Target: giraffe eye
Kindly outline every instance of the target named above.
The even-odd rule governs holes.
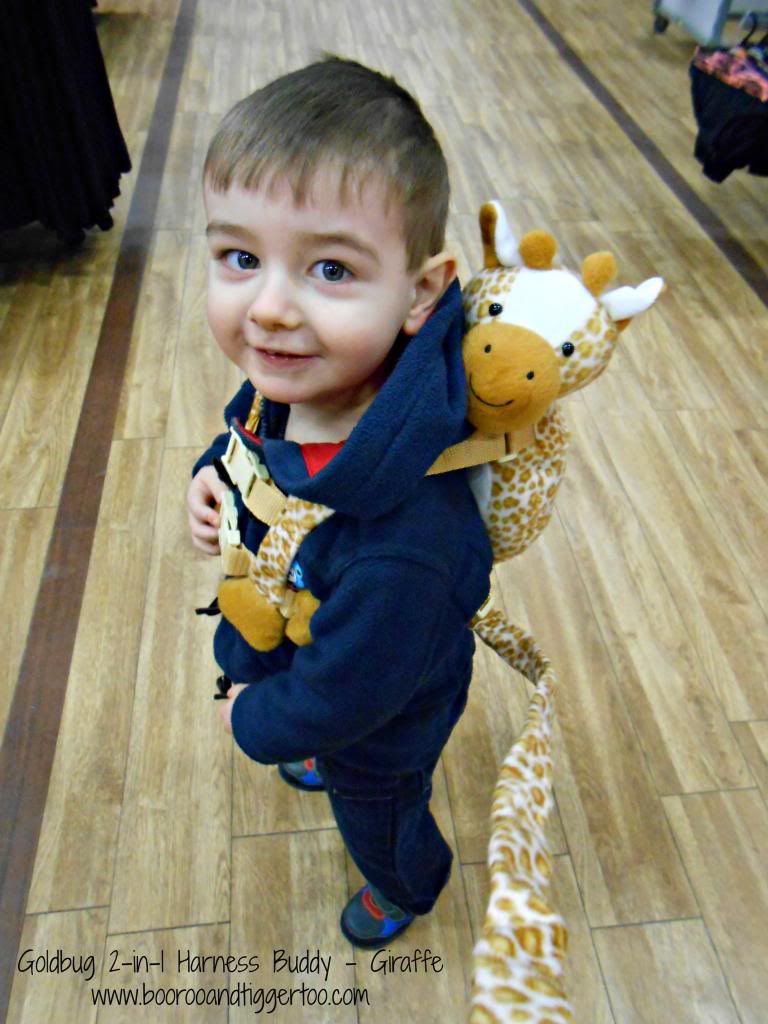
[[[573,343],[567,340],[562,346],[562,353],[564,357],[569,357],[575,352],[575,347]]]
[[[501,304],[497,302],[493,302],[489,307],[488,311],[489,315],[494,317],[499,315],[503,310],[503,308]]]

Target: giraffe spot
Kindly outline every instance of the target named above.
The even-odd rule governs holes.
[[[529,976],[526,980],[527,987],[536,992],[556,998],[563,998],[564,994],[562,988],[558,985],[548,981],[542,977]]]
[[[552,943],[556,950],[563,953],[566,951],[568,944],[568,933],[566,928],[562,925],[558,924],[553,924],[551,931],[551,937]]]
[[[499,1024],[498,1018],[493,1014],[481,1006],[474,1006],[469,1017],[470,1024]]]
[[[552,873],[551,864],[548,857],[540,852],[535,856],[536,867],[539,873],[546,878],[550,878]]]
[[[521,946],[530,956],[541,957],[544,951],[544,946],[543,937],[539,930],[531,927],[523,927],[515,929],[514,934]]]
[[[516,951],[514,943],[507,936],[497,935],[492,935],[488,941],[491,948],[505,956],[514,956]]]
[[[528,1003],[530,1000],[528,995],[510,986],[498,986],[494,991],[494,996],[499,1003],[514,1004],[518,1004]]]
[[[550,915],[551,911],[550,907],[540,899],[534,895],[530,895],[527,902],[530,909],[536,913],[546,916]]]

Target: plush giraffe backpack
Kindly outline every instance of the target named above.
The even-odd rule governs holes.
[[[607,367],[621,332],[632,318],[652,306],[664,287],[661,278],[605,292],[617,273],[614,256],[605,252],[587,255],[578,274],[555,265],[556,243],[545,231],[531,231],[517,243],[499,203],[489,202],[479,211],[485,266],[463,289],[467,331],[464,344],[469,419],[476,434],[442,454],[429,473],[472,467],[471,484],[492,543],[497,565],[524,551],[547,525],[564,471],[568,434],[554,401],[593,381]],[[550,903],[551,863],[544,830],[553,801],[551,739],[555,677],[551,666],[530,634],[508,623],[489,598],[470,624],[478,636],[535,686],[523,730],[503,762],[493,797],[489,854],[491,893],[481,937],[475,947],[470,1024],[527,1020],[533,1024],[563,1024],[574,1019],[561,980],[568,932]],[[311,530],[333,514],[333,510],[281,493],[233,430],[223,464],[248,509],[270,527],[256,555],[240,543],[233,496],[228,494],[222,508],[220,539],[226,577],[219,587],[219,609],[257,650],[272,650],[287,636],[300,646],[311,642],[311,616],[320,604],[309,592],[291,585],[291,568],[302,541]],[[258,398],[247,425],[253,431],[259,419]]]

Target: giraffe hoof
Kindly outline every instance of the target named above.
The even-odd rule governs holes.
[[[282,642],[285,630],[285,621],[279,609],[260,594],[252,582],[246,576],[223,580],[219,587],[218,596],[219,606],[222,614],[254,649],[264,652],[273,650]]]

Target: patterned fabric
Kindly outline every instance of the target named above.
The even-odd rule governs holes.
[[[490,871],[491,893],[482,932],[473,952],[473,979],[470,1024],[495,1024],[516,1019],[551,1024],[571,1024],[574,1018],[562,984],[563,961],[567,944],[567,929],[550,902],[551,859],[545,837],[545,825],[553,804],[551,738],[554,711],[552,694],[556,682],[553,670],[531,637],[518,627],[510,626],[499,612],[493,611],[472,625],[477,635],[537,688],[529,703],[524,729],[503,762],[493,797],[488,863]],[[516,1018],[514,1012],[528,1014]]]
[[[768,71],[766,70],[765,51],[757,47],[750,49],[743,47],[736,47],[730,50],[720,49],[712,51],[698,47],[693,58],[693,65],[702,71],[715,77],[733,87],[744,91],[763,102],[768,102]]]

